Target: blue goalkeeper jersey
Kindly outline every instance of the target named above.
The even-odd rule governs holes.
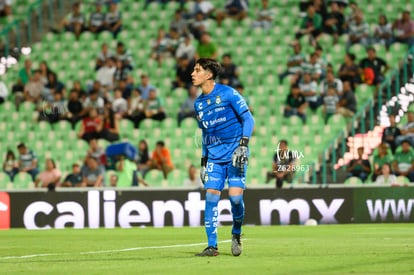
[[[228,86],[220,84],[215,84],[214,88],[208,95],[202,94],[195,101],[194,106],[197,116],[199,126],[202,130],[202,138],[203,156],[207,157],[209,161],[213,161],[218,163],[231,161],[234,150],[239,146],[239,142],[242,137],[250,137],[253,130],[254,120],[243,97],[234,89]]]

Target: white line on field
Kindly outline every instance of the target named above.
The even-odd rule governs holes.
[[[132,251],[150,249],[167,249],[172,248],[189,247],[205,245],[207,244],[204,241],[203,243],[181,244],[172,245],[158,246],[148,246],[128,248],[112,250],[89,251],[85,252],[79,252],[80,255],[94,254],[115,253]],[[70,253],[46,253],[42,254],[34,254],[18,256],[10,256],[0,257],[0,260],[21,259],[40,257],[69,255],[68,254]],[[220,243],[227,243],[232,241],[230,240],[224,240],[219,242]]]

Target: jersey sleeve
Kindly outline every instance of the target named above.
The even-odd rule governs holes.
[[[229,98],[230,104],[234,111],[240,119],[242,123],[243,129],[243,131],[242,136],[245,137],[249,137],[249,139],[252,134],[254,125],[254,119],[250,111],[249,110],[246,102],[240,94],[235,90],[234,89]]]

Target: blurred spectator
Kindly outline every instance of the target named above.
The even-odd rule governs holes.
[[[103,43],[101,47],[101,50],[98,55],[96,61],[95,70],[97,70],[105,64],[106,60],[113,58],[115,56],[113,52],[108,48],[108,44],[107,43]]]
[[[144,178],[146,174],[150,169],[151,160],[150,159],[148,145],[146,140],[140,140],[138,146],[136,163],[137,165],[137,172],[141,174],[143,178]]]
[[[135,128],[139,128],[140,123],[145,119],[151,119],[159,121],[163,120],[166,118],[166,114],[160,97],[157,94],[157,90],[155,89],[151,89],[149,95],[148,99],[143,101],[143,111],[139,113],[138,114],[138,115],[132,118],[135,126]]]
[[[28,149],[24,143],[20,143],[17,147],[19,154],[19,172],[26,172],[31,175],[33,182],[35,181],[36,177],[39,172],[38,167],[38,160],[36,155],[33,151]]]
[[[223,54],[222,59],[221,66],[221,70],[219,74],[219,78],[221,83],[234,87],[241,82],[239,80],[239,75],[240,73],[238,67],[234,63],[232,59],[232,57],[230,53],[225,53],[227,54]]]
[[[318,13],[321,17],[323,23],[328,17],[328,11],[326,3],[324,0],[311,0],[304,4],[307,5],[305,9],[302,9],[302,11],[306,12],[309,5],[313,5],[316,13]]]
[[[25,84],[26,86],[32,78],[34,70],[32,68],[32,63],[30,59],[26,59],[24,63],[24,68],[23,68],[19,70],[18,75],[17,81],[12,87],[12,92],[14,95],[14,101],[17,111],[19,108],[19,106],[24,99]]]
[[[152,49],[151,58],[157,61],[159,65],[161,65],[164,58],[167,54],[168,53],[167,44],[167,39],[165,31],[162,27],[158,29],[157,36],[153,42],[152,43]]]
[[[385,14],[380,14],[379,17],[378,21],[378,25],[375,26],[373,38],[373,42],[384,46],[388,49],[392,42],[393,31],[392,28],[392,24],[388,22],[388,20]]]
[[[200,40],[196,49],[196,59],[203,58],[209,58],[216,59],[218,54],[217,44],[213,42],[209,33],[206,32],[201,35]]]
[[[179,45],[176,51],[175,57],[177,61],[182,57],[185,56],[190,60],[193,60],[196,52],[196,50],[192,42],[192,36],[189,34],[184,34],[183,38]]]
[[[292,85],[290,90],[291,90],[286,99],[284,110],[284,117],[289,117],[295,115],[299,116],[305,124],[306,122],[306,107],[307,105],[304,96],[301,95],[299,86],[297,84],[293,84],[295,85]]]
[[[401,150],[397,150],[394,156],[393,169],[394,173],[398,176],[403,176],[407,177],[410,181],[410,182],[414,182],[414,152],[410,144],[407,140],[404,140],[401,144]]]
[[[131,96],[128,101],[128,118],[132,120],[132,117],[136,116],[141,112],[143,111],[143,100],[141,96],[140,92],[138,89],[134,89]]]
[[[83,119],[78,133],[78,137],[83,139],[89,142],[92,138],[93,139],[99,138],[99,132],[101,131],[102,127],[102,123],[101,119],[98,115],[97,110],[93,108],[89,110],[89,115]]]
[[[357,15],[357,14],[361,13],[361,11],[358,6],[358,4],[356,1],[352,1],[349,3],[349,7],[350,11],[346,17],[345,22],[345,30],[348,31],[349,31],[349,26],[353,24],[355,24],[355,19]]]
[[[83,103],[83,108],[80,114],[82,116],[87,115],[90,111],[91,109],[95,109],[98,113],[102,113],[103,111],[104,106],[104,102],[103,98],[99,96],[98,92],[96,90],[92,90],[89,94],[89,95],[85,100]]]
[[[23,86],[27,84],[31,78],[34,71],[32,68],[32,62],[30,59],[26,59],[24,62],[24,68],[20,69],[18,73],[18,78],[17,82],[18,84]],[[23,91],[22,89],[21,91]]]
[[[307,9],[307,14],[304,18],[301,24],[300,29],[295,35],[296,39],[300,39],[303,35],[309,35],[311,39],[311,44],[315,45],[317,39],[321,33],[322,29],[322,24],[323,24],[321,15],[317,13],[316,13],[314,5],[309,5]]]
[[[99,81],[102,86],[105,90],[111,90],[114,86],[114,76],[116,69],[115,64],[114,64],[116,59],[114,58],[109,58],[102,67],[97,70],[96,75],[96,80]]]
[[[53,99],[50,101],[43,101],[38,108],[39,116],[39,121],[46,121],[50,123],[55,123],[57,122],[64,117],[65,111],[66,113],[65,106],[65,101],[61,92],[55,92],[53,95]]]
[[[403,140],[407,140],[413,147],[414,141],[414,113],[413,111],[409,111],[408,113],[407,111],[407,123],[400,128],[400,135],[396,137],[395,142],[396,146],[400,145]]]
[[[83,178],[82,180],[82,175],[80,167],[80,165],[76,163],[75,162],[72,166],[72,172],[66,176],[66,177],[61,185],[63,187],[80,187],[82,184]]]
[[[125,48],[125,46],[123,42],[118,42],[116,47],[115,56],[116,60],[120,60],[123,62],[123,66],[129,69],[129,70],[133,70],[134,68],[134,62],[131,51]]]
[[[35,183],[35,187],[48,188],[49,190],[52,189],[60,184],[61,177],[62,175],[61,171],[57,168],[55,163],[53,159],[48,158],[46,161],[45,166],[45,170],[39,173],[34,183]]]
[[[344,83],[343,81],[343,90],[341,94],[339,96],[339,100],[337,112],[338,113],[347,118],[353,117],[357,110],[357,103],[355,95],[350,82],[349,81],[345,81]]]
[[[338,37],[342,35],[344,33],[344,29],[345,19],[343,14],[339,8],[338,3],[331,1],[330,4],[330,14],[329,12],[325,21],[324,19],[323,32],[324,32],[330,35],[333,35],[335,44],[338,40]]]
[[[105,26],[108,31],[112,32],[114,38],[115,40],[118,34],[122,29],[122,24],[121,13],[118,9],[118,5],[115,1],[111,1],[109,5],[109,9],[105,16]]]
[[[173,81],[172,85],[172,89],[181,88],[189,89],[192,84],[192,78],[191,74],[194,68],[194,60],[190,60],[187,56],[184,55],[179,58],[176,70],[176,74],[175,81]]]
[[[327,93],[328,89],[328,88],[333,87],[339,95],[342,94],[343,88],[343,83],[340,79],[335,77],[334,73],[332,71],[328,71],[326,75],[326,78],[321,82],[320,87],[320,91],[322,96],[323,96]]]
[[[6,84],[2,81],[0,79],[0,104],[4,103],[6,101],[9,94]]]
[[[280,140],[280,141],[273,157],[272,167],[272,171],[267,172],[266,183],[268,183],[272,178],[276,178],[276,183],[275,181],[276,188],[282,188],[284,181],[291,183],[293,180],[294,175],[294,171],[291,167],[295,164],[295,158],[292,153],[288,148],[288,144],[287,140]]]
[[[167,180],[167,176],[174,168],[174,166],[172,162],[170,153],[169,149],[165,147],[165,145],[164,141],[159,141],[156,143],[156,147],[152,154],[150,168],[152,169],[156,169],[162,171],[165,180],[166,178]]]
[[[168,33],[167,33],[165,37],[166,45],[166,51],[168,56],[172,56],[175,57],[176,51],[179,45],[180,41],[180,35],[177,29],[175,28],[170,28]]]
[[[106,15],[105,14],[102,10],[102,5],[104,4],[100,1],[95,1],[95,11],[91,13],[90,14],[88,27],[89,31],[96,34],[96,33],[100,33],[101,31],[105,30],[105,19]]]
[[[387,144],[385,143],[381,143],[377,148],[378,148],[376,153],[373,158],[373,166],[374,170],[372,176],[372,181],[376,181],[377,177],[382,174],[382,168],[384,164],[386,164],[391,165],[393,161],[393,156],[389,153],[388,148],[389,148]]]
[[[202,188],[203,186],[203,185],[200,178],[194,165],[190,165],[188,169],[188,178],[185,179],[183,183],[184,188],[185,187]]]
[[[334,87],[329,87],[326,94],[323,98],[324,105],[323,106],[323,111],[325,119],[325,123],[326,125],[330,117],[337,113],[338,103],[339,103],[339,99],[337,91]]]
[[[76,91],[78,94],[79,99],[82,101],[86,99],[86,93],[83,87],[82,86],[81,82],[79,80],[75,80],[74,82],[73,80],[72,90]]]
[[[181,104],[177,119],[178,121],[178,126],[180,127],[182,121],[186,118],[194,118],[196,117],[196,113],[194,109],[194,103],[198,95],[198,88],[195,86],[191,86],[188,91],[189,91],[189,95],[187,99]]]
[[[323,49],[320,45],[316,45],[315,48],[314,54],[316,55],[316,63],[318,63],[321,69],[322,73],[320,78],[323,79],[324,79],[329,66],[331,66],[331,64],[328,64],[328,63],[325,56],[323,54]]]
[[[66,113],[64,114],[64,118],[66,118],[72,125],[72,129],[74,129],[77,122],[82,119],[81,114],[83,107],[81,102],[79,98],[79,93],[74,89],[73,88],[70,92],[68,101],[67,102],[66,109],[65,107]]]
[[[4,172],[10,177],[10,181],[12,181],[14,180],[14,176],[19,172],[19,165],[18,161],[17,161],[14,153],[12,150],[8,150],[6,154],[6,157],[3,163],[3,172]]]
[[[196,13],[195,16],[194,20],[191,21],[190,28],[191,33],[192,33],[197,40],[200,40],[200,38],[203,33],[208,31],[209,24],[210,22],[208,18],[204,17],[203,13],[199,11],[199,12]]]
[[[194,19],[197,13],[201,12],[202,13],[204,18],[206,19],[212,16],[213,12],[216,10],[212,2],[211,1],[203,0],[195,0],[193,1],[188,1],[187,6],[188,14],[185,16],[189,19],[193,18]]]
[[[87,158],[91,157],[95,158],[100,166],[105,167],[107,164],[107,160],[104,149],[98,144],[98,140],[94,138],[89,140],[89,148],[87,152],[86,153],[85,162],[87,159]]]
[[[120,138],[119,123],[117,118],[116,118],[113,110],[109,108],[105,108],[104,110],[101,129],[102,129],[100,133],[99,132],[99,137],[103,139],[110,141],[108,142],[113,142],[119,140]],[[121,96],[121,94],[118,89],[117,95]],[[122,97],[120,99],[124,100]],[[126,105],[126,100],[125,102],[125,107]]]
[[[382,136],[382,141],[383,143],[387,143],[390,147],[393,154],[395,153],[397,146],[397,145],[396,141],[397,137],[401,135],[401,133],[400,129],[396,126],[395,115],[391,114],[389,116],[389,121],[390,125],[384,129]]]
[[[98,163],[97,159],[93,157],[88,157],[86,160],[86,165],[83,167],[82,172],[82,182],[81,187],[103,187],[104,183],[105,169],[101,166]]]
[[[110,177],[110,186],[112,187],[116,187],[118,183],[118,175],[114,173],[115,174],[111,174]]]
[[[63,83],[57,79],[57,77],[56,73],[52,72],[48,74],[48,82],[45,86],[43,90],[42,95],[43,99],[47,100],[48,101],[53,101],[55,92],[56,93],[63,93],[65,87]]]
[[[223,11],[219,11],[217,12],[217,16],[216,18],[218,26],[221,26],[222,21],[226,18],[232,18],[232,19],[240,21],[247,17],[248,13],[248,1],[246,0],[227,0]]]
[[[49,79],[49,75],[53,73],[54,73],[49,67],[46,61],[41,61],[39,65],[39,71],[41,76],[41,80],[44,85],[47,86]]]
[[[79,38],[80,34],[85,30],[86,21],[85,16],[81,11],[81,4],[77,2],[72,5],[72,12],[67,16],[69,17],[64,18],[62,24],[64,29],[67,31],[73,32],[75,34],[76,38]]]
[[[314,111],[321,105],[321,101],[319,95],[318,87],[316,81],[312,80],[311,76],[309,73],[305,73],[302,78],[299,84],[300,92],[300,93],[305,99],[310,108]]]
[[[338,72],[338,76],[339,78],[342,82],[346,81],[350,81],[353,86],[354,86],[359,83],[360,83],[360,79],[359,68],[355,61],[356,58],[354,54],[350,53],[346,53],[344,58],[344,62],[340,67]]]
[[[356,44],[360,44],[365,47],[367,46],[369,41],[368,42],[370,28],[367,22],[364,21],[364,18],[362,12],[360,12],[356,14],[355,18],[355,22],[352,23],[349,27],[349,40],[347,41],[346,48],[348,52],[352,45]]]
[[[272,9],[268,6],[269,1],[267,0],[262,0],[261,3],[261,7],[258,11],[256,16],[256,20],[252,23],[252,27],[255,28],[262,28],[266,30],[270,29],[272,25],[272,22],[274,18],[274,13]]]
[[[118,81],[118,84],[116,88],[120,90],[123,98],[127,100],[131,97],[133,88],[134,87],[127,84],[128,76],[127,76],[126,80],[122,80],[122,79]]]
[[[312,80],[314,80],[318,82],[320,80],[322,73],[322,68],[320,63],[318,63],[318,56],[314,51],[310,56],[309,61],[305,61],[301,63],[301,70],[302,74],[307,73],[309,73],[311,76]]]
[[[391,173],[391,167],[389,163],[384,163],[384,164],[381,169],[381,175],[379,175],[376,179],[375,183],[380,184],[396,185],[397,183],[397,179],[395,175]]]
[[[302,53],[302,49],[300,43],[296,42],[295,41],[292,45],[292,46],[294,53],[288,57],[287,68],[285,72],[279,74],[279,80],[280,84],[282,83],[284,78],[289,75],[295,75],[300,73],[301,71],[301,65],[304,61],[305,63],[306,58],[305,54]]]
[[[371,172],[371,168],[370,161],[367,159],[363,159],[364,149],[364,147],[361,147],[357,148],[358,157],[350,161],[347,168],[348,176],[346,177],[356,177],[360,178],[363,182],[365,182]]]
[[[44,86],[42,82],[41,83],[40,72],[36,70],[30,80],[25,86],[24,91],[24,97],[25,101],[28,101],[36,104],[40,101],[42,97],[42,93],[44,89]]]
[[[180,36],[186,33],[187,33],[187,23],[185,19],[183,17],[183,12],[181,9],[177,9],[174,14],[174,16],[171,22],[170,23],[170,29],[173,28],[177,30],[179,35]]]
[[[414,20],[411,19],[410,15],[410,11],[406,10],[404,11],[403,11],[401,19],[397,19],[393,24],[392,28],[394,31],[394,42],[398,42],[407,44],[409,48],[410,49],[414,44]]]
[[[122,61],[123,60],[116,60],[115,62],[114,81],[116,85],[119,85],[119,81],[123,80],[126,81],[131,71],[129,67],[124,65]]]
[[[376,56],[376,52],[375,48],[371,47],[370,47],[366,49],[367,53],[367,57],[362,59],[359,64],[359,67],[361,71],[361,74],[365,75],[367,69],[370,69],[373,74],[373,79],[367,79],[365,76],[364,83],[371,85],[378,85],[383,81],[385,77],[384,76],[386,72],[389,68],[388,64],[381,58]]]
[[[152,85],[150,83],[149,75],[143,74],[141,76],[141,82],[139,86],[137,88],[140,92],[143,100],[147,100],[149,97],[150,90],[152,90],[157,89]]]
[[[13,1],[11,0],[3,0],[1,1],[0,2],[0,17],[6,17],[11,15],[12,13],[12,5]]]
[[[118,118],[121,118],[127,115],[128,107],[128,102],[122,96],[122,91],[119,89],[115,89],[114,94],[114,99],[112,103],[112,112],[116,114]]]

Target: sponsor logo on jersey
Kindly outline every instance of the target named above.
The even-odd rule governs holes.
[[[207,99],[207,104],[210,105],[211,104],[211,100],[209,99]]]
[[[216,102],[216,104],[220,104],[221,103],[221,99],[220,96],[216,96],[215,104]]]
[[[202,107],[202,103],[200,102],[198,105],[198,109],[200,109],[201,111]]]
[[[226,117],[222,117],[212,120],[209,121],[210,126],[212,126],[216,124],[217,123],[225,122],[226,121]]]

